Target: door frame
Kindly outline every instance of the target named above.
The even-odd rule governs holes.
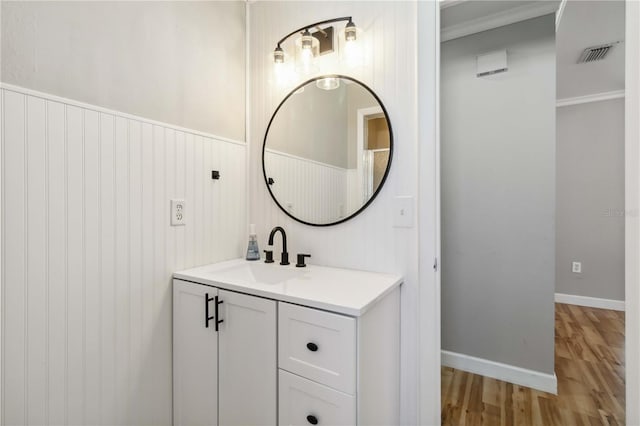
[[[441,422],[440,368],[441,356],[440,269],[437,265],[440,254],[440,131],[439,126],[440,94],[440,5],[438,1],[417,1],[417,104],[418,150],[417,154],[418,170],[418,277],[418,354],[417,413],[419,425],[435,425]]]
[[[640,264],[640,114],[640,3],[636,0],[627,0],[625,14],[625,165],[625,328],[626,416],[626,421],[628,425],[640,424],[640,408],[633,401],[640,401],[640,326]]]
[[[357,116],[356,120],[357,124],[356,131],[356,140],[357,180],[358,190],[361,191],[360,194],[364,194],[364,180],[363,176],[364,172],[364,148],[366,135],[365,122],[368,117],[379,114],[384,118],[384,112],[381,106],[376,106],[372,107],[369,107],[357,109]],[[366,198],[363,196],[359,202]]]

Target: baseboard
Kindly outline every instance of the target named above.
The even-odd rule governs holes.
[[[555,302],[583,306],[620,311],[625,311],[625,301],[597,298],[584,296],[555,293]]]
[[[550,393],[557,394],[557,379],[555,374],[549,374],[492,361],[463,354],[441,350],[442,365],[496,379]]]

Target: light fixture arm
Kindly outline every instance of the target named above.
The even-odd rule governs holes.
[[[346,21],[352,21],[352,16],[346,16],[348,17],[343,17],[331,19],[326,20],[307,25],[293,31],[278,41],[277,47],[281,47],[281,44],[293,35],[297,34],[305,30],[318,26],[335,22]]]

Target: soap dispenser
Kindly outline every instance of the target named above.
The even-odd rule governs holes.
[[[246,255],[246,259],[251,261],[260,259],[260,255],[255,228],[255,224],[251,224],[250,227],[248,246]]]

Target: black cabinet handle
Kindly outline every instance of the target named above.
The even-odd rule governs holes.
[[[309,423],[313,425],[317,425],[318,424],[318,420],[316,416],[312,415],[308,415],[306,418]]]
[[[205,293],[205,327],[209,329],[209,321],[214,320],[214,316],[209,316],[209,303],[215,299],[213,298],[209,298],[209,293]],[[216,315],[217,317],[217,312]]]
[[[225,321],[220,319],[219,318],[219,313],[218,306],[223,303],[224,303],[221,299],[220,301],[218,296],[215,296],[215,315],[216,319],[215,324],[215,332],[219,331],[219,324],[223,322]]]
[[[318,345],[312,342],[308,342],[306,346],[308,350],[313,351],[311,352],[316,352],[318,349]]]

